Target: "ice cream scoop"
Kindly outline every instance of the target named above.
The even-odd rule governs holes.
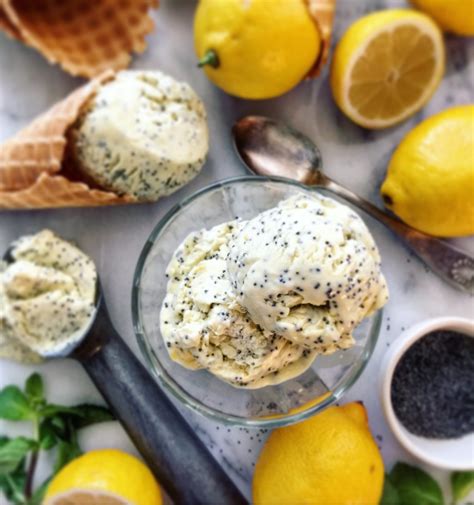
[[[279,206],[262,213],[245,223],[233,236],[230,242],[228,260],[229,273],[238,301],[246,310],[253,321],[260,326],[310,350],[315,350],[319,353],[328,353],[341,348],[347,348],[353,344],[351,333],[361,320],[385,304],[389,296],[385,280],[381,272],[381,258],[372,236],[361,218],[348,207],[316,193],[312,199],[305,196],[296,196],[282,202]]]
[[[382,211],[375,206],[329,178],[322,171],[322,159],[318,148],[308,137],[283,123],[261,116],[247,116],[236,122],[233,128],[235,146],[241,158],[253,174],[265,176],[277,176],[289,178],[311,186],[323,187],[350,202],[384,224],[401,239],[410,248],[438,275],[456,288],[474,294],[474,258],[454,245],[418,231]]]
[[[239,221],[221,224],[209,230],[201,230],[188,236],[175,253],[167,269],[168,282],[167,295],[163,303],[160,316],[161,333],[172,359],[189,369],[206,369],[220,379],[238,387],[257,388],[277,383],[300,374],[311,364],[314,354],[284,338],[273,334],[254,323],[244,308],[238,303],[227,269],[228,246],[234,231],[240,227]]]
[[[156,382],[132,352],[115,330],[108,314],[98,277],[94,281],[94,309],[85,323],[82,334],[72,333],[73,339],[69,342],[64,338],[60,346],[48,345],[35,345],[35,351],[44,358],[70,357],[79,361],[113,410],[160,483],[176,503],[212,503],[245,504],[245,500],[227,475],[219,466],[174,406],[158,386]],[[8,266],[14,266],[18,253],[14,243],[3,257]],[[74,312],[73,307],[59,307],[59,311]],[[30,286],[27,291],[31,294]]]
[[[209,143],[206,113],[203,103],[190,86],[158,71],[121,71],[113,79],[103,83],[83,111],[69,132],[69,150],[74,164],[86,180],[99,187],[123,195],[131,195],[139,201],[154,201],[175,191],[195,177],[200,170],[206,158]]]
[[[380,266],[380,258],[371,234],[359,216],[346,206],[317,194],[310,196],[300,194],[283,201],[277,206],[259,214],[248,221],[236,220],[191,233],[174,253],[167,269],[168,285],[160,316],[160,330],[171,358],[189,369],[206,369],[217,377],[235,386],[252,389],[279,384],[303,373],[312,363],[317,355],[328,354],[354,346],[352,332],[362,321],[384,305],[389,295]]]

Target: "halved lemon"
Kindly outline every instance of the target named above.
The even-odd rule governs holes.
[[[336,102],[343,112],[356,123],[366,128],[376,129],[389,127],[404,120],[422,108],[429,100],[437,88],[444,73],[445,65],[445,49],[442,33],[439,27],[426,15],[409,9],[391,9],[372,13],[358,20],[346,31],[335,50],[331,70],[331,87]]]
[[[48,505],[163,505],[159,487],[150,470],[138,459],[124,452],[113,449],[104,449],[90,452],[74,460],[62,469],[49,484],[43,504]]]

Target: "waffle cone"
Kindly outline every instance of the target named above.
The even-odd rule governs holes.
[[[21,36],[19,32],[16,28],[10,21],[6,13],[3,9],[3,4],[2,0],[0,0],[0,30],[4,32],[11,38],[21,40]]]
[[[112,192],[93,189],[80,179],[79,173],[67,159],[67,130],[76,120],[82,108],[94,94],[100,85],[113,77],[113,72],[107,72],[72,93],[36,119],[12,138],[0,145],[0,209],[27,209],[108,205],[134,202],[134,198],[126,196],[122,197]]]
[[[315,64],[308,74],[308,77],[313,78],[318,76],[328,59],[331,41],[333,27],[333,23],[336,5],[336,0],[306,0],[309,11],[317,26],[321,37],[321,51]]]
[[[62,176],[52,176],[42,172],[34,184],[22,190],[10,192],[0,192],[0,209],[31,209],[48,208],[71,207],[91,207],[129,203],[134,203],[134,199],[126,196],[122,197],[110,192],[92,189],[84,183],[71,181]]]
[[[12,37],[19,39],[40,52],[52,63],[58,63],[69,73],[91,78],[108,69],[118,70],[128,67],[132,52],[141,52],[146,48],[145,37],[155,26],[149,15],[149,8],[159,5],[157,0],[0,0],[0,28]]]

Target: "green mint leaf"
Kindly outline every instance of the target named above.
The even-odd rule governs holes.
[[[68,435],[67,434],[67,424],[63,418],[62,416],[58,415],[55,416],[50,418],[50,422],[55,434],[60,437],[63,438]]]
[[[35,412],[31,407],[26,396],[17,386],[12,385],[6,387],[0,391],[0,418],[14,421],[32,419],[35,417]]]
[[[51,417],[60,415],[70,417],[73,421],[74,427],[78,429],[97,423],[115,420],[115,418],[108,408],[100,406],[88,404],[81,404],[73,407],[69,407],[53,404],[49,404],[40,409],[40,415],[44,417]]]
[[[474,471],[460,471],[451,473],[451,483],[453,499],[457,502],[461,501],[464,498],[474,489]]]
[[[77,415],[74,407],[69,407],[60,405],[52,404],[48,404],[41,408],[39,413],[43,417],[51,417],[56,416],[60,414],[68,414]]]
[[[52,424],[50,418],[49,418],[42,421],[40,425],[39,432],[39,440],[40,448],[44,450],[49,450],[56,445],[57,439],[55,428]]]
[[[25,462],[24,460],[13,473],[3,475],[4,480],[8,483],[9,490],[5,493],[8,499],[14,503],[20,505],[24,505],[25,499],[23,490],[24,490],[27,478],[27,474]],[[0,476],[0,480],[3,478]]]
[[[47,435],[40,440],[40,447],[42,450],[46,450],[46,451],[51,449],[56,445],[57,441],[56,437],[52,434],[51,435]]]
[[[57,456],[56,461],[54,467],[54,474],[60,471],[66,464],[80,456],[82,452],[77,442],[78,441],[67,442],[63,440],[59,440],[57,448]]]
[[[428,474],[419,468],[403,463],[397,463],[392,470],[389,475],[391,483],[394,485],[398,492],[402,505],[444,505],[444,502],[441,489],[437,482]]]
[[[391,481],[388,475],[385,475],[382,497],[380,501],[380,505],[403,505],[400,498],[398,491],[394,485]]]
[[[23,461],[29,451],[37,446],[37,443],[33,440],[22,437],[17,437],[17,438],[9,440],[0,447],[0,474],[7,474],[15,471]]]
[[[17,471],[13,473],[9,474],[0,475],[0,490],[2,491],[9,502],[13,503],[16,505],[24,505],[26,501],[23,491],[27,477],[26,476],[26,472],[22,470],[21,472]]]
[[[28,505],[42,505],[44,497],[45,494],[49,484],[53,476],[51,476],[42,483],[35,491],[30,499],[28,503]]]
[[[72,419],[72,421],[74,428],[79,429],[98,423],[112,421],[116,419],[109,409],[105,407],[87,404],[82,404],[75,407],[76,417]]]
[[[61,439],[67,442],[72,440],[75,431],[85,427],[96,423],[114,420],[114,417],[108,409],[104,407],[86,404],[75,406],[77,407],[64,407],[59,405],[49,404],[40,410],[40,415],[46,419],[42,422],[46,423],[43,429],[50,428],[50,432],[54,434],[57,439]]]
[[[44,390],[43,381],[41,377],[38,373],[34,373],[29,376],[26,382],[25,387],[25,392],[28,399],[34,404],[41,404],[44,400]]]
[[[12,499],[8,496],[11,491],[11,489],[9,483],[6,478],[6,475],[8,474],[2,475],[4,474],[0,475],[0,492],[4,492],[3,493],[7,499]]]
[[[73,436],[73,431],[74,431],[70,422],[68,416],[58,414],[54,416],[47,418],[43,421],[45,425],[45,430],[48,429],[49,433],[54,435],[56,439],[60,439],[67,442],[71,440]]]

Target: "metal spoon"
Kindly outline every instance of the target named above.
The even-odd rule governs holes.
[[[95,312],[89,325],[82,338],[55,355],[48,353],[45,359],[68,357],[80,362],[114,412],[161,485],[176,504],[208,504],[242,505],[248,503],[240,492],[158,385],[155,380],[128,347],[115,329],[110,319],[100,285],[98,280]],[[14,261],[11,247],[5,254],[3,259],[7,264]]]
[[[262,176],[277,176],[292,179],[306,185],[324,188],[345,199],[387,226],[396,234],[439,276],[458,289],[474,294],[474,258],[450,243],[428,235],[414,229],[397,219],[387,214],[375,206],[329,178],[322,171],[322,158],[319,150],[309,138],[285,124],[262,116],[247,116],[236,122],[233,127],[233,136],[236,149],[242,160],[253,173]]]

